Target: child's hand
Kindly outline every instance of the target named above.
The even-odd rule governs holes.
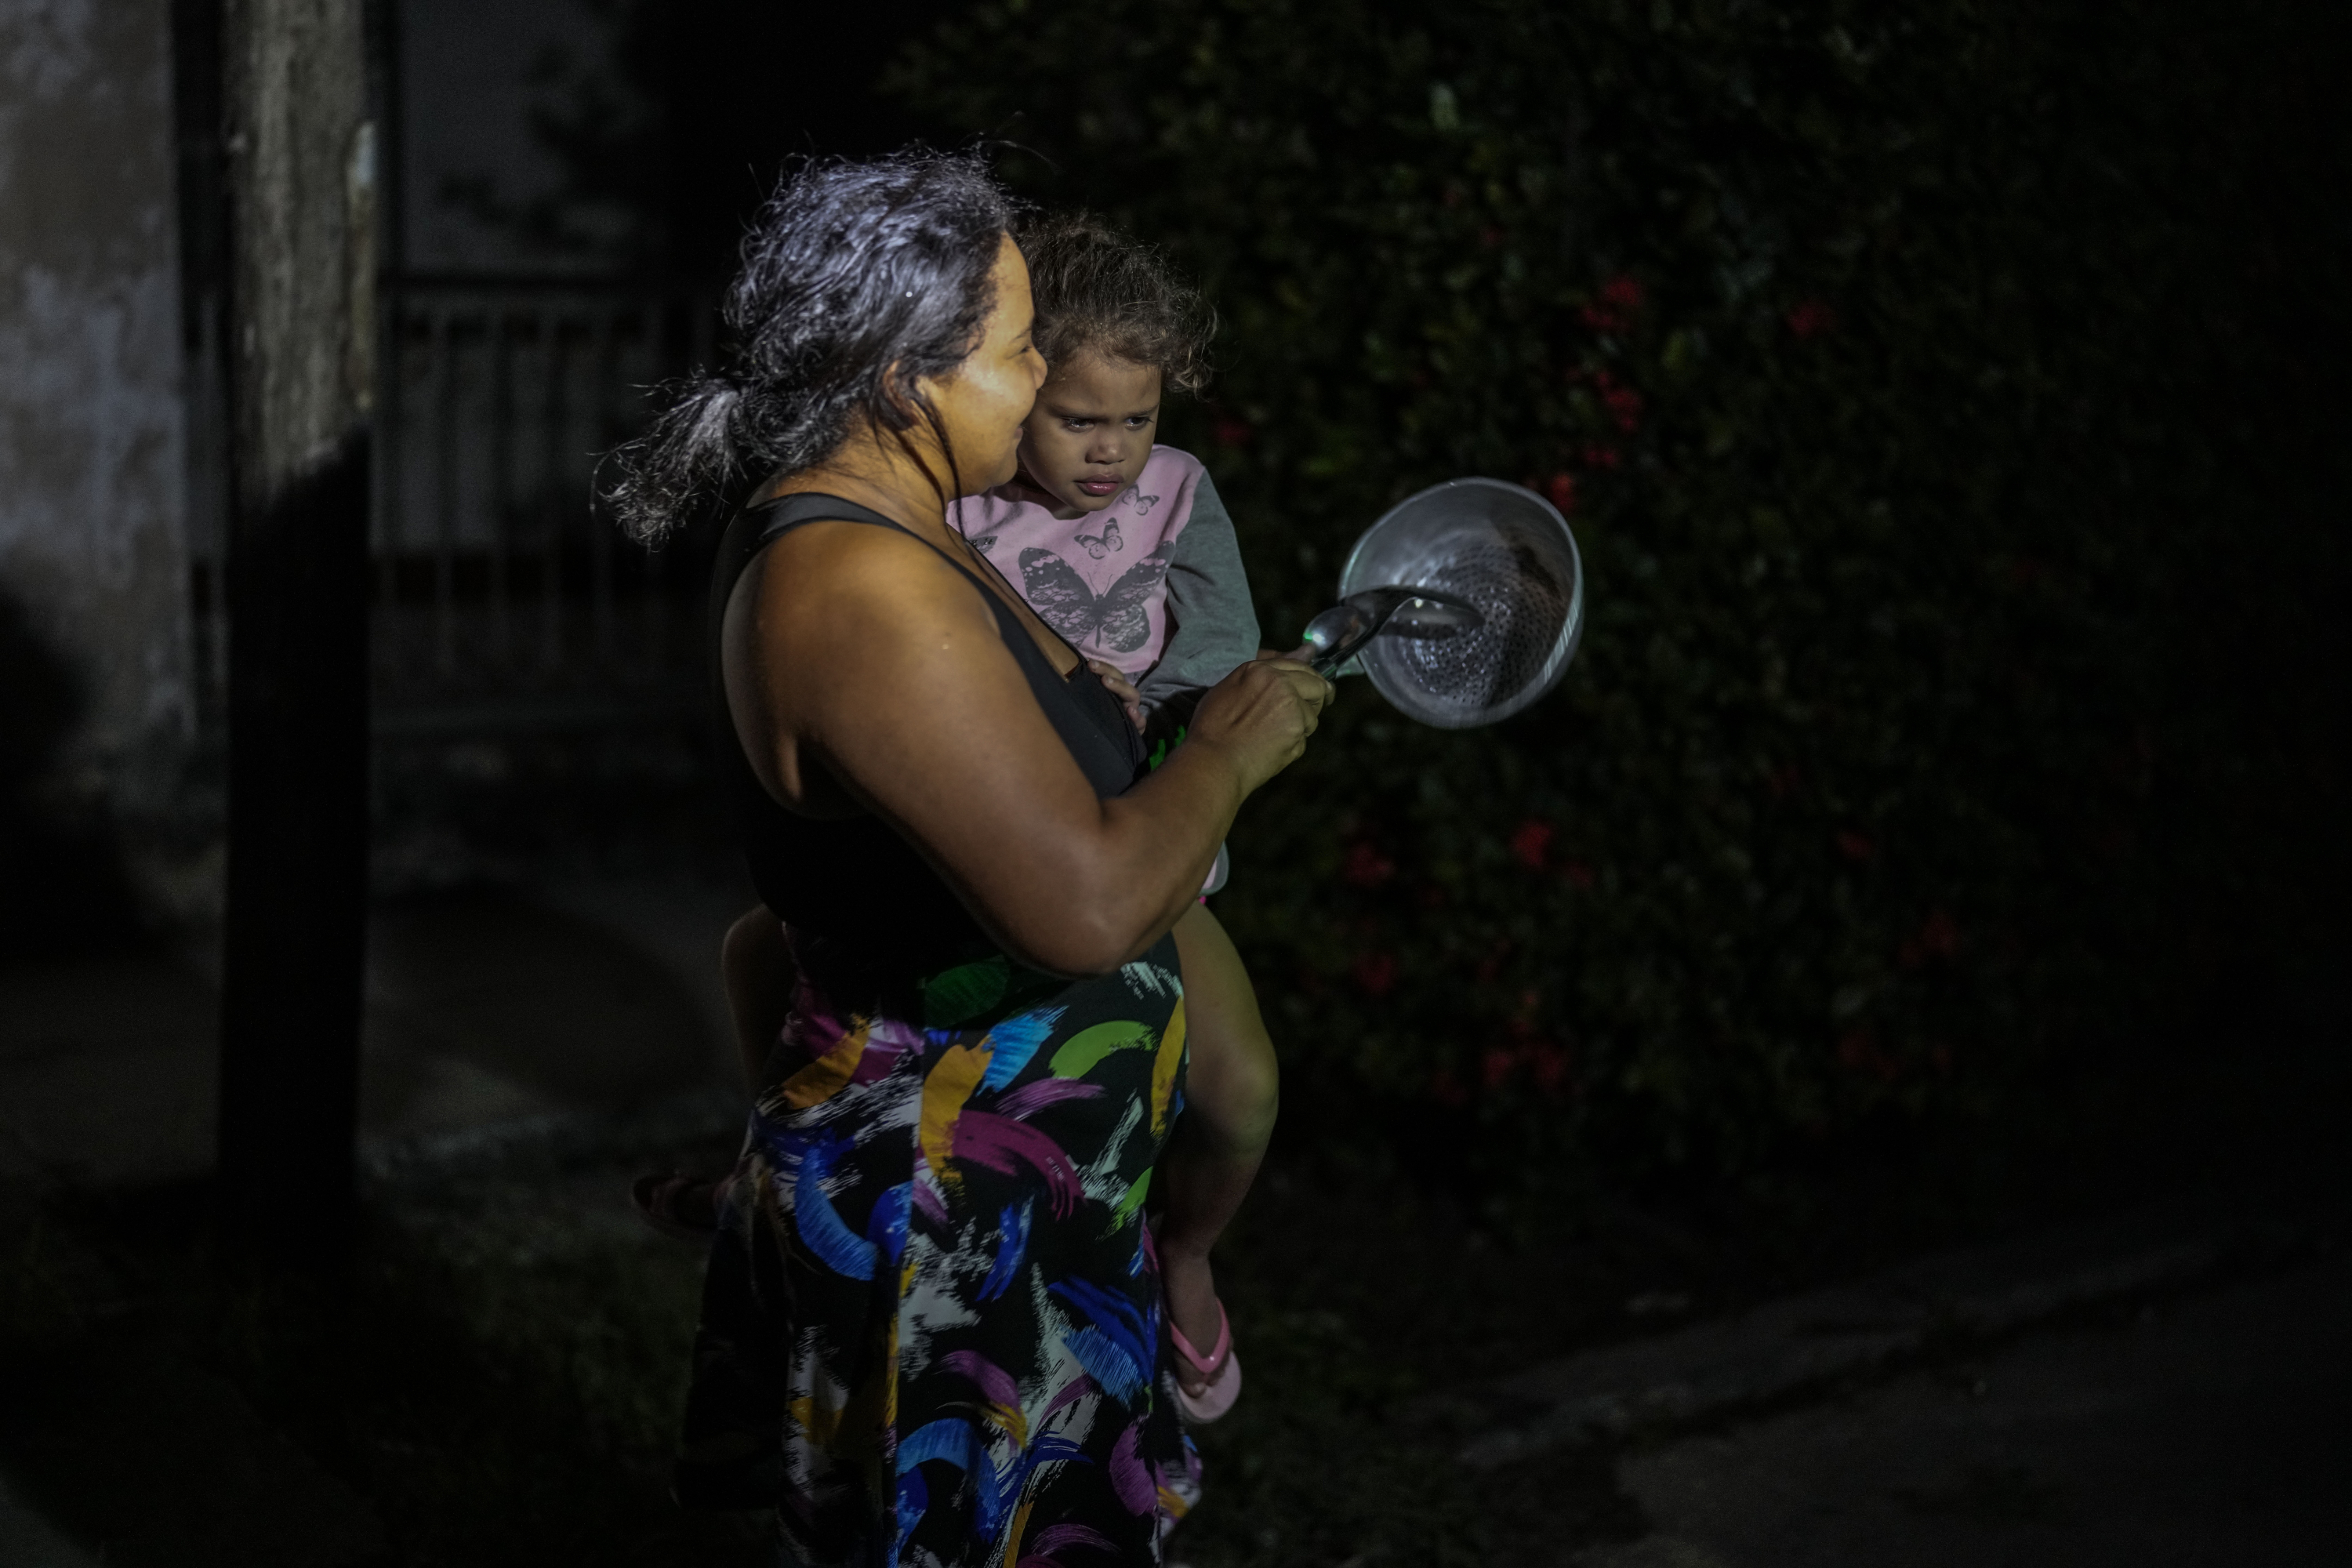
[[[1120,701],[1131,721],[1139,732],[1143,728],[1145,720],[1138,690],[1125,675],[1116,668],[1102,661],[1088,659],[1088,666],[1103,683]]]

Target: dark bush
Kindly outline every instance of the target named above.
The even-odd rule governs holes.
[[[1462,472],[1524,479],[1570,512],[1591,576],[1590,635],[1561,691],[1495,731],[1426,731],[1354,688],[1304,763],[1244,815],[1225,916],[1257,972],[1294,1076],[1286,1114],[1410,1112],[1518,1180],[1570,1169],[1580,1152],[1736,1167],[1843,1128],[1945,1111],[2031,1112],[2095,1042],[2147,1027],[2321,850],[2317,724],[2341,686],[2294,664],[2331,657],[2316,610],[2344,563],[2322,440],[2344,326],[2324,196],[2342,165],[2324,115],[2330,55],[2291,6],[1573,3],[1258,0],[1058,6],[981,6],[901,66],[895,85],[945,133],[1004,136],[1008,174],[1041,200],[1087,202],[1168,245],[1202,276],[1226,320],[1215,401],[1174,426],[1232,496],[1271,637],[1321,605],[1352,534],[1402,494]]]

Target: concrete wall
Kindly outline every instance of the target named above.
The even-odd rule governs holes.
[[[0,592],[28,614],[34,631],[81,677],[86,707],[59,784],[74,795],[103,798],[123,820],[169,816],[194,730],[184,416],[168,0],[0,0]]]

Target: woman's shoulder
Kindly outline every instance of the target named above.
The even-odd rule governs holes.
[[[904,528],[874,526],[856,518],[815,518],[773,540],[764,552],[771,563],[762,589],[794,603],[796,615],[817,620],[898,620],[925,614],[945,603],[985,604],[984,592],[936,546]]]

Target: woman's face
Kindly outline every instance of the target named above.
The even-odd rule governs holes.
[[[1161,399],[1162,372],[1158,368],[1082,352],[1054,370],[1026,422],[1020,457],[1024,479],[1051,498],[1055,515],[1067,520],[1107,508],[1138,479],[1152,450]]]
[[[961,493],[975,493],[1010,479],[1015,472],[1024,424],[1047,375],[1045,363],[1032,343],[1033,306],[1027,269],[1018,246],[1007,236],[1002,239],[992,275],[995,302],[978,347],[950,374],[923,382],[951,442]]]

